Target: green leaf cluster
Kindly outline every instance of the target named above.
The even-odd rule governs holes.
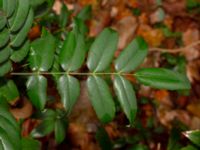
[[[4,76],[12,69],[11,61],[20,62],[27,56],[28,65],[30,72],[24,74],[29,75],[26,84],[27,90],[27,94],[30,100],[35,107],[44,113],[41,124],[31,132],[32,137],[42,137],[54,131],[55,131],[56,142],[60,143],[64,139],[65,123],[59,116],[57,111],[50,110],[46,110],[45,107],[48,101],[47,89],[49,78],[45,75],[52,75],[62,103],[67,115],[71,112],[80,94],[80,84],[77,76],[87,76],[87,88],[91,103],[98,117],[102,123],[107,123],[113,120],[116,112],[115,104],[112,94],[116,95],[121,107],[128,119],[131,125],[133,125],[137,110],[137,98],[133,86],[126,76],[134,76],[137,80],[137,82],[151,87],[172,90],[189,89],[190,85],[188,80],[185,75],[172,70],[161,68],[139,68],[140,64],[143,63],[148,52],[148,45],[142,37],[135,37],[120,54],[117,58],[113,58],[117,48],[119,36],[117,32],[110,28],[106,28],[96,37],[92,43],[88,44],[89,39],[87,36],[88,29],[84,22],[90,17],[91,7],[87,6],[72,20],[72,27],[70,31],[64,28],[67,24],[67,20],[62,20],[62,15],[59,24],[64,31],[65,35],[55,36],[44,28],[40,37],[31,42],[27,39],[27,35],[32,25],[33,19],[33,9],[48,1],[50,5],[54,2],[51,0],[40,3],[32,3],[28,0],[0,0],[0,61],[0,76]],[[4,98],[8,101],[12,100],[19,95],[17,87],[12,80],[6,81],[1,87],[0,96]],[[65,13],[64,17],[69,17],[69,13],[66,7],[62,8]],[[112,88],[107,82],[106,77],[108,77],[113,84]],[[88,72],[81,72],[82,67],[87,67]],[[31,144],[25,140],[25,146]]]
[[[183,134],[193,143],[197,146],[200,147],[200,130],[191,130],[193,131],[188,131]]]
[[[35,150],[39,150],[40,148],[40,143],[37,141],[30,138],[22,138],[21,136],[21,132],[19,124],[16,121],[12,115],[9,111],[8,106],[5,101],[1,96],[0,99],[0,149],[3,150],[28,150],[26,149]]]
[[[43,110],[47,101],[47,96],[46,92],[47,88],[47,78],[42,75],[49,71],[54,75],[58,91],[61,97],[61,101],[68,114],[70,113],[80,94],[80,84],[78,80],[75,76],[80,75],[84,75],[88,76],[87,81],[87,87],[91,103],[96,111],[97,116],[101,121],[103,123],[107,123],[113,120],[116,111],[115,107],[115,103],[113,99],[111,89],[108,84],[104,79],[104,75],[109,75],[114,77],[112,78],[113,84],[113,89],[123,110],[132,125],[133,124],[137,110],[137,102],[135,92],[131,83],[125,77],[126,74],[135,76],[138,82],[151,87],[172,90],[189,89],[190,85],[188,80],[185,75],[177,72],[162,68],[147,68],[137,69],[139,65],[143,62],[148,52],[148,47],[143,38],[137,37],[125,48],[117,58],[113,61],[115,51],[117,50],[118,38],[117,32],[109,28],[105,28],[98,36],[91,45],[86,62],[89,72],[83,73],[79,72],[85,61],[86,52],[85,35],[79,30],[73,30],[69,32],[59,49],[59,51],[56,51],[56,45],[54,37],[50,33],[46,32],[42,37],[36,40],[31,43],[31,49],[29,57],[29,62],[31,70],[36,73],[28,78],[27,85],[28,95],[35,107],[41,110]],[[107,72],[111,67],[112,62],[114,65],[114,72]],[[133,73],[134,69],[137,72]]]
[[[36,114],[35,113],[35,118],[42,120],[40,124],[35,128],[32,130],[31,135],[34,138],[40,138],[45,136],[49,134],[54,131],[55,139],[57,143],[58,144],[59,144],[64,140],[66,133],[67,126],[66,115],[65,111],[61,110],[55,110],[55,111],[51,109],[46,109],[42,111]]]
[[[200,7],[200,2],[197,0],[187,0],[186,2],[186,6],[189,10],[196,9],[196,8],[199,9]]]
[[[31,7],[30,6],[29,0],[1,0],[0,11],[0,64],[0,77],[4,76],[7,73],[11,70],[12,66],[12,65],[11,61],[15,62],[19,62],[23,60],[26,56],[28,53],[30,44],[28,40],[27,39],[27,35],[32,25],[32,24],[34,17],[33,11]]]

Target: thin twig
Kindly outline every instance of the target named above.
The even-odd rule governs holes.
[[[40,75],[66,75],[81,76],[85,76],[100,75],[126,75],[124,76],[135,75],[132,73],[133,74],[129,73],[111,72],[93,72],[95,73],[91,72],[86,73],[88,72],[12,72],[11,75],[16,76],[25,76]]]
[[[163,52],[176,53],[183,52],[187,50],[188,49],[190,49],[200,44],[200,40],[196,42],[194,42],[191,44],[185,47],[178,48],[176,49],[172,49],[158,48],[150,48],[149,51],[158,51]]]

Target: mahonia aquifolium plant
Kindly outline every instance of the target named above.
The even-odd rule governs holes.
[[[62,142],[65,137],[64,133],[67,125],[65,117],[71,112],[80,94],[80,83],[76,76],[87,76],[87,87],[91,103],[98,117],[102,123],[107,123],[113,120],[116,111],[114,101],[108,84],[105,79],[109,78],[112,82],[114,91],[123,110],[131,125],[133,125],[137,110],[137,102],[133,86],[125,76],[134,76],[139,83],[156,88],[172,90],[181,90],[190,89],[190,83],[185,75],[174,71],[162,68],[140,68],[138,67],[144,60],[148,53],[148,45],[142,37],[136,37],[120,54],[115,60],[113,55],[117,49],[118,39],[118,33],[112,29],[106,28],[95,38],[93,43],[89,47],[87,43],[87,27],[84,22],[89,18],[87,14],[92,7],[87,7],[80,12],[73,20],[73,27],[70,31],[64,30],[68,23],[67,17],[69,17],[71,12],[67,10],[66,6],[63,6],[61,15],[58,21],[65,37],[55,35],[44,29],[40,37],[32,41],[29,40],[27,35],[33,24],[34,18],[39,18],[48,13],[49,7],[53,5],[53,0],[0,0],[0,98],[0,148],[7,150],[17,150],[26,149],[27,145],[31,145],[37,149],[40,145],[37,141],[31,138],[23,138],[20,134],[20,127],[11,114],[10,115],[8,104],[19,97],[21,92],[16,81],[12,80],[14,76],[23,76],[27,77],[26,86],[26,93],[35,108],[42,111],[38,118],[43,120],[41,124],[31,132],[31,137],[42,137],[54,131],[57,143]],[[47,93],[48,81],[47,75],[53,77],[55,84],[60,95],[64,110],[51,110],[46,107],[48,97]],[[14,66],[16,63],[22,65],[28,64],[28,68],[21,70],[24,72],[15,72]],[[37,12],[43,4],[47,4],[47,11],[42,15]],[[80,73],[80,69],[85,63],[89,71]]]

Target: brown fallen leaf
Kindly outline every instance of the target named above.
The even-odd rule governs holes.
[[[191,61],[187,64],[186,69],[187,75],[190,81],[190,82],[199,81],[200,81],[200,70],[199,72],[200,68],[200,60],[194,60],[192,61]]]
[[[129,17],[125,17],[118,21],[113,27],[119,34],[119,38],[118,49],[120,49],[120,50],[124,48],[133,38],[135,36],[135,32],[138,25],[136,18],[133,16],[127,16]]]
[[[14,108],[10,109],[10,111],[17,120],[21,119],[25,119],[30,117],[32,115],[33,111],[33,107],[30,101],[25,98],[23,98],[23,103],[21,108]]]
[[[200,118],[200,103],[198,102],[194,103],[192,103],[187,106],[187,110],[194,115]]]

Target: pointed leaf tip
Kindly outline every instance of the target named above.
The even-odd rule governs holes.
[[[87,86],[90,99],[90,100],[95,111],[98,117],[101,121],[101,122],[106,123],[110,122],[114,117],[115,115],[115,105],[111,94],[109,88],[107,84],[102,78],[95,76],[90,76],[87,80]]]

